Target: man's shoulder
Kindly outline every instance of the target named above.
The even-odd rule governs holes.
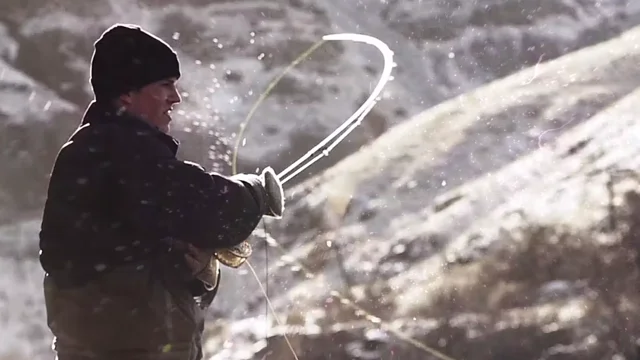
[[[116,126],[108,124],[85,124],[78,127],[71,135],[65,144],[61,147],[61,152],[67,152],[82,149],[83,151],[87,149],[91,152],[96,149],[103,147],[109,138],[113,137],[119,130]]]
[[[145,139],[151,137],[150,131],[142,130],[129,127],[116,122],[102,122],[100,123],[90,123],[82,125],[70,136],[69,143],[75,143],[79,145],[106,143],[116,143],[120,144],[128,142],[135,143],[139,143]]]
[[[104,122],[106,123],[89,123],[80,125],[72,134],[69,140],[72,141],[95,140],[110,136],[115,133],[122,131],[117,124],[113,124]]]

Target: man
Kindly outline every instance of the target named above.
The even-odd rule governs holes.
[[[172,110],[181,100],[175,85],[181,74],[177,55],[166,43],[137,27],[126,25],[115,25],[106,31],[95,44],[91,67],[91,83],[95,98],[86,111],[80,126],[58,153],[51,175],[40,235],[40,261],[46,273],[44,285],[48,324],[55,338],[53,346],[60,360],[101,359],[169,359],[192,360],[201,358],[201,336],[204,322],[199,300],[217,290],[205,286],[198,278],[199,272],[205,271],[214,250],[236,246],[249,236],[263,216],[280,217],[284,208],[282,187],[270,167],[260,175],[245,174],[229,177],[207,172],[199,165],[176,159],[178,142],[168,134]]]

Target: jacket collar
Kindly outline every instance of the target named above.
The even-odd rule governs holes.
[[[127,112],[118,109],[111,105],[106,105],[93,101],[88,107],[83,117],[81,125],[84,126],[88,124],[106,124],[113,123],[135,130],[148,132],[156,137],[168,146],[175,156],[177,153],[179,145],[179,141],[173,137],[167,134],[136,116]]]

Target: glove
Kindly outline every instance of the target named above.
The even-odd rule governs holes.
[[[184,258],[187,265],[191,272],[191,276],[199,280],[204,284],[205,288],[209,291],[216,287],[218,278],[219,268],[218,260],[212,256],[213,252],[212,251],[202,250],[191,244],[177,240],[173,240],[173,244],[184,253]]]
[[[284,210],[284,193],[281,181],[278,178],[274,171],[271,167],[266,167],[261,174],[261,178],[266,194],[267,211],[264,215],[278,219],[282,218]]]
[[[282,184],[271,167],[266,167],[260,175],[240,173],[232,176],[233,179],[241,181],[247,184],[254,191],[256,200],[263,206],[266,208],[263,215],[279,219],[281,218],[284,210],[284,193]]]

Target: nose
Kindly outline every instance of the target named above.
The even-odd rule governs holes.
[[[175,85],[173,88],[173,91],[170,93],[169,100],[172,104],[177,104],[181,103],[182,100],[178,89]]]

